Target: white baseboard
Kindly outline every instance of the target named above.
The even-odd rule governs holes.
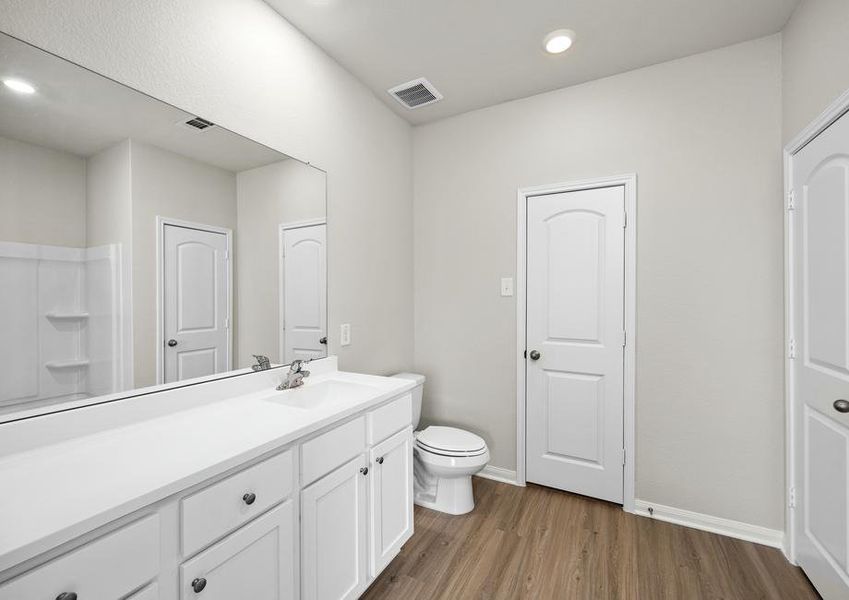
[[[636,499],[635,504],[635,514],[659,520],[761,544],[784,550],[784,531],[764,527],[663,505]]]
[[[481,472],[477,473],[477,476],[513,485],[520,485],[517,480],[517,475],[516,471],[490,465],[487,465]]]

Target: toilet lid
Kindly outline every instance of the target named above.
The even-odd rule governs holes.
[[[480,452],[486,449],[486,444],[482,438],[470,432],[456,428],[440,426],[430,426],[416,434],[416,439],[419,444],[436,452],[456,452],[465,453]]]

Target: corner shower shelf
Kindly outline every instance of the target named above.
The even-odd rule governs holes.
[[[45,365],[47,369],[64,369],[85,368],[89,366],[90,362],[88,359],[77,359],[79,360],[56,361],[47,362]]]
[[[85,312],[71,313],[66,313],[53,312],[45,314],[48,319],[59,320],[84,320],[89,318],[89,313]]]

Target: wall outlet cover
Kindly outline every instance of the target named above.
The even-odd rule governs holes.
[[[506,297],[510,297],[514,295],[513,278],[511,277],[505,277],[501,279],[501,296]]]
[[[351,344],[351,324],[342,324],[340,328],[340,346],[347,346]]]

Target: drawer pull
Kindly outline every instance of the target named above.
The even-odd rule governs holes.
[[[191,584],[192,588],[195,593],[201,593],[205,588],[208,581],[204,578],[195,578]]]
[[[249,493],[251,492],[244,494],[242,498],[246,505],[251,505],[255,502],[256,498],[256,494],[254,493]]]
[[[362,467],[360,470],[361,473],[365,476],[367,476],[369,471],[368,467]]]
[[[77,594],[73,592],[63,592],[56,597],[56,600],[77,600]]]
[[[384,457],[380,457],[376,459],[377,464],[382,465],[384,461]]]

